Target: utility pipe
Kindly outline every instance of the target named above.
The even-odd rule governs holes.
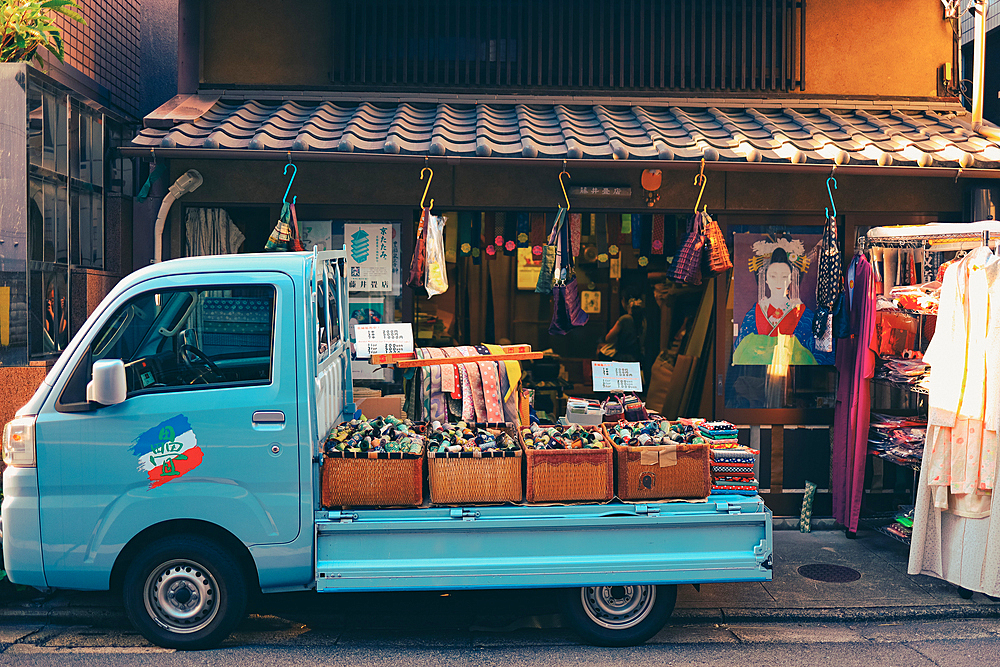
[[[167,217],[174,201],[195,190],[203,183],[203,176],[197,171],[192,169],[187,171],[176,180],[174,184],[170,186],[161,204],[154,227],[154,263],[162,262],[162,238]]]
[[[973,49],[974,55],[972,83],[973,87],[972,116],[972,127],[974,131],[979,132],[983,129],[983,114],[986,44],[986,18],[988,7],[988,0],[974,0],[970,8],[974,15],[974,40]]]

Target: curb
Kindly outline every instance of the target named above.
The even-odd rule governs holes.
[[[853,607],[764,609],[758,608],[700,608],[676,609],[668,622],[672,625],[685,624],[719,624],[748,622],[767,623],[806,622],[879,622],[911,620],[951,620],[1000,618],[1000,605],[936,605],[903,607]],[[130,624],[123,609],[77,607],[43,608],[23,606],[0,607],[0,624],[26,624],[89,625],[107,627],[126,627]],[[297,620],[307,622],[311,617],[318,625],[327,614],[317,613]],[[262,609],[257,613],[267,613]]]

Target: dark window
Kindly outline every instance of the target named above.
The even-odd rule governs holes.
[[[169,388],[259,384],[268,384],[272,378],[273,336],[275,316],[275,289],[269,286],[225,286],[149,292],[134,298],[116,312],[92,341],[90,349],[91,362],[103,359],[122,359],[126,368],[129,394],[146,390]],[[80,397],[66,396],[64,391],[61,403],[72,403],[84,400]]]

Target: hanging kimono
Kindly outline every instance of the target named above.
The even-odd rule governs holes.
[[[927,439],[919,479],[908,569],[909,574],[929,574],[970,590],[1000,596],[1000,521],[991,520],[1000,510],[1000,504],[993,490],[998,473],[997,460],[1000,363],[1000,260],[986,248],[978,248],[957,263],[947,267],[942,285],[937,328],[924,359],[931,365]]]
[[[836,350],[836,364],[839,374],[832,449],[832,481],[831,488],[834,518],[852,533],[857,531],[862,499],[870,415],[870,383],[875,367],[875,338],[876,300],[874,275],[871,265],[862,254],[856,255],[849,267],[843,300],[849,314],[850,336],[839,343]]]

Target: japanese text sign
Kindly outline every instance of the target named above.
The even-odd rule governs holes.
[[[608,362],[592,361],[593,391],[642,391],[642,384],[640,366],[639,362]]]
[[[412,327],[408,322],[401,324],[360,324],[355,327],[356,342],[355,347],[355,353],[358,359],[368,358],[373,354],[393,354],[412,353],[414,349]]]
[[[378,224],[344,223],[344,240],[348,250],[348,292],[391,292],[393,287],[392,262],[392,242],[393,238],[392,227],[390,223]]]

